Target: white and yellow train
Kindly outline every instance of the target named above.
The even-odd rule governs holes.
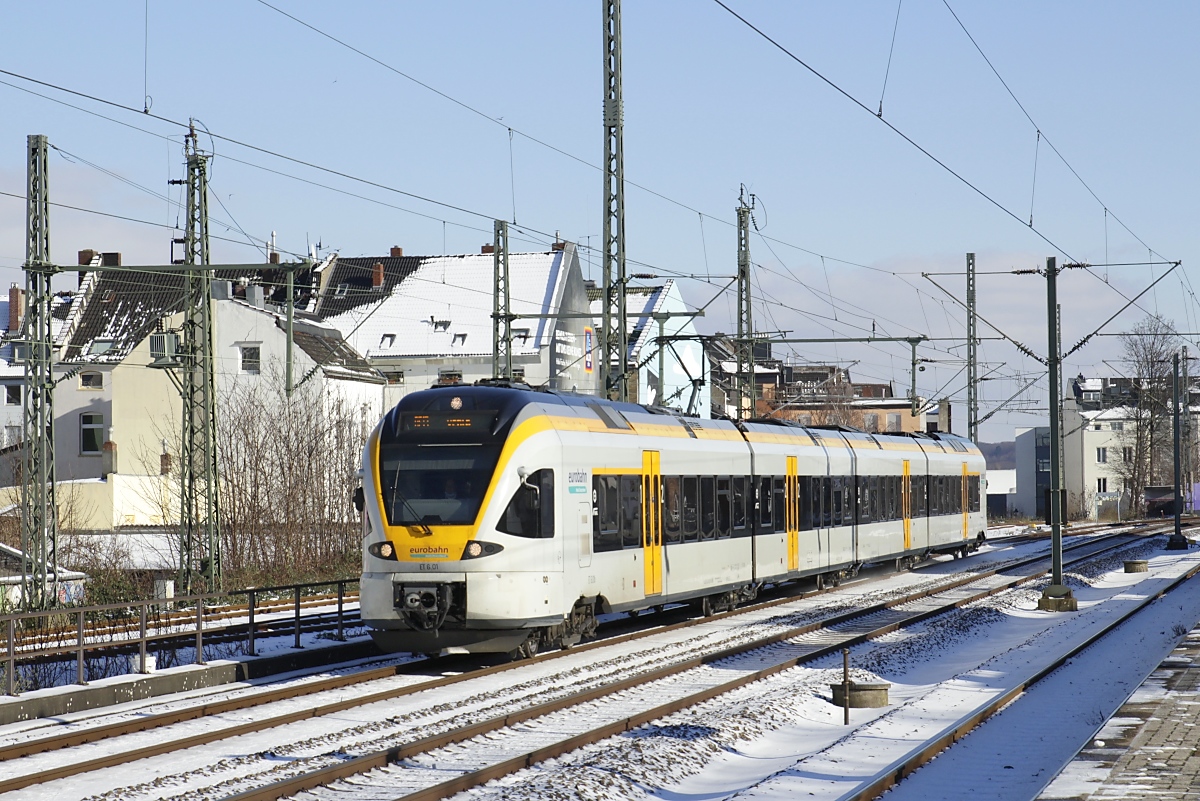
[[[815,576],[818,585],[838,582],[865,563],[892,562],[902,569],[933,553],[967,554],[985,537],[984,458],[972,443],[954,435],[874,434],[769,421],[739,422],[693,419],[650,407],[500,385],[434,388],[406,396],[375,428],[363,453],[364,559],[361,596],[361,616],[385,651],[451,651],[535,653],[540,648],[569,646],[594,632],[597,615],[688,601],[711,613],[754,598],[761,586]]]

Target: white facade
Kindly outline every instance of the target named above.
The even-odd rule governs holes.
[[[340,259],[324,272],[317,314],[325,322],[347,333],[347,342],[387,378],[382,405],[388,409],[406,394],[440,383],[469,383],[493,377],[493,307],[494,255],[489,253],[476,255]],[[537,386],[596,395],[598,373],[593,362],[597,334],[587,314],[587,302],[576,247],[563,242],[561,248],[541,253],[510,253],[509,258],[510,313],[519,316],[513,320],[511,350],[514,379]]]
[[[1068,515],[1096,519],[1103,508],[1122,502],[1122,509],[1129,504],[1129,495],[1118,470],[1131,454],[1127,453],[1128,446],[1123,444],[1126,426],[1135,425],[1130,420],[1129,409],[1115,408],[1096,411],[1081,411],[1069,401],[1064,406],[1064,482],[1067,493]]]
[[[626,293],[630,363],[641,365],[637,372],[636,399],[640,403],[665,406],[695,413],[702,418],[710,418],[709,392],[706,386],[708,379],[705,373],[707,361],[694,324],[695,315],[685,302],[675,281],[670,278],[658,286],[631,286]],[[598,333],[601,329],[604,302],[600,299],[593,299],[590,306]],[[659,346],[656,340],[660,332],[663,337],[681,337],[663,346],[661,363],[664,376],[660,382]]]

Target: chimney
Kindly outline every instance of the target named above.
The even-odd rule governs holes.
[[[122,265],[122,254],[119,252],[106,252],[101,254],[101,262],[102,266],[111,267],[118,267]]]
[[[557,241],[552,244],[552,251],[565,251],[566,242],[562,241]]]
[[[18,287],[17,283],[12,283],[9,292],[9,309],[8,332],[17,332],[21,327],[24,314],[24,290]]]
[[[118,472],[118,461],[117,444],[108,438],[102,445],[102,477],[106,478],[110,475]]]
[[[384,282],[384,267],[381,262],[377,262],[372,265],[372,289],[377,291],[382,289]]]
[[[262,286],[250,284],[246,288],[245,299],[248,304],[256,308],[264,308],[264,290]]]
[[[77,264],[80,266],[89,266],[94,258],[99,255],[97,251],[90,249],[79,250]]]
[[[494,254],[495,249],[493,244],[484,244],[481,248],[481,254]]]
[[[269,264],[280,264],[280,254],[276,251],[271,251],[269,254]]]
[[[399,246],[392,246],[390,250],[390,258],[403,258],[403,248]]]
[[[172,457],[170,453],[165,452],[160,455],[160,475],[170,475],[172,471]]]

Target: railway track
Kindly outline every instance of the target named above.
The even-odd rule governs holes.
[[[200,779],[205,794],[249,799],[278,798],[424,754],[520,724],[525,728],[617,694],[650,693],[644,712],[612,720],[538,748],[524,748],[520,755],[471,770],[455,769],[446,781],[437,781],[437,771],[403,771],[426,780],[413,798],[439,798],[690,706],[843,647],[919,621],[1037,578],[1047,557],[1039,555],[947,580],[927,579],[915,590],[867,593],[857,598],[822,597],[831,608],[777,611],[778,606],[797,603],[795,597],[619,638],[620,643],[654,639],[643,651],[588,664],[587,651],[614,646],[613,639],[521,663],[490,668],[465,675],[422,679],[396,676],[393,668],[359,676],[326,680],[320,691],[326,694],[372,681],[392,684],[333,700],[313,698],[295,708],[241,716],[236,724],[217,719],[241,714],[249,707],[300,699],[295,689],[257,693],[252,700],[231,701],[48,737],[0,750],[3,768],[0,792],[78,776],[110,766],[220,741],[228,743],[222,752],[240,750],[231,738],[249,736],[289,723],[288,743],[178,779],[181,798],[202,788],[190,786]],[[208,725],[150,742],[133,742],[95,757],[82,753],[57,767],[16,770],[15,757],[77,746],[95,739],[136,738],[133,733],[204,718]],[[713,664],[739,659],[771,663],[733,671],[738,677],[681,694],[659,686],[688,684],[678,678],[689,671],[713,672]],[[1076,559],[1095,559],[1098,553],[1127,546],[1136,536],[1122,533],[1073,547],[1087,553]],[[312,722],[335,715],[343,727],[351,710],[355,724],[334,735]],[[559,678],[521,681],[521,674],[545,670]],[[136,786],[120,791],[121,798],[137,797]],[[1014,579],[1000,574],[1020,570]]]

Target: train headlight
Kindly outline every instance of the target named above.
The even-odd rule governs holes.
[[[460,559],[465,560],[474,559],[495,554],[503,550],[503,546],[493,543],[476,540],[467,543]]]
[[[390,541],[385,541],[381,543],[374,543],[368,546],[367,552],[376,557],[387,560],[396,560],[396,549]]]

